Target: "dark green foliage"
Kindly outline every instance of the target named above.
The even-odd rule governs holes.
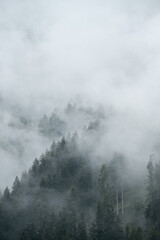
[[[6,203],[4,202],[9,202],[11,199],[10,191],[9,191],[8,187],[6,187],[3,194],[2,201],[2,202]]]
[[[128,237],[128,240],[143,240],[142,234],[142,230],[139,226],[138,228],[133,228],[130,233]]]
[[[23,173],[20,181],[18,177],[16,177],[10,194],[9,188],[6,188],[2,197],[1,202],[0,222],[2,222],[0,230],[0,234],[6,236],[6,239],[51,239],[55,236],[58,236],[62,234],[61,229],[64,221],[67,223],[66,228],[66,232],[63,237],[66,239],[76,239],[75,235],[85,234],[86,229],[81,229],[83,224],[82,221],[78,222],[79,213],[79,209],[83,210],[87,210],[87,207],[92,208],[92,204],[88,202],[88,196],[92,195],[92,171],[87,162],[79,152],[76,146],[76,135],[75,135],[67,141],[63,137],[61,141],[52,144],[51,149],[41,156],[39,160],[35,159],[31,168],[28,172]],[[56,219],[50,218],[50,213],[52,213],[54,206],[56,209],[56,213],[58,215]],[[66,210],[58,214],[62,207],[66,207]]]
[[[92,225],[91,230],[91,235],[90,233],[91,238],[93,235],[93,239],[102,240],[108,239],[113,240],[111,239],[116,240],[124,239],[124,233],[119,220],[116,215],[114,209],[114,205],[112,189],[110,174],[109,169],[107,169],[106,165],[103,165],[100,171],[99,179],[98,184],[99,182],[100,199],[97,205],[96,216],[96,218]]]
[[[150,224],[153,225],[153,230],[155,225],[156,226],[159,222],[160,216],[160,189],[159,185],[160,181],[160,165],[158,162],[155,166],[153,163],[152,158],[147,165],[148,173],[147,190],[148,196],[147,201],[146,216],[150,221]]]
[[[16,176],[15,180],[12,187],[12,194],[11,192],[13,198],[13,195],[15,197],[19,195],[20,194],[21,184],[19,178]]]
[[[159,240],[160,238],[160,225],[158,224],[154,224],[156,225],[152,226],[151,231],[150,229],[148,240]]]
[[[148,171],[147,186],[147,201],[145,202],[143,192],[144,188],[142,179],[130,180],[131,171],[128,173],[125,157],[117,152],[110,160],[110,153],[106,152],[104,156],[97,156],[99,153],[98,145],[100,133],[103,129],[103,122],[106,118],[102,111],[94,111],[89,108],[80,108],[73,104],[69,104],[63,112],[54,111],[49,117],[45,115],[39,122],[39,131],[47,139],[61,139],[52,143],[51,148],[41,155],[40,159],[35,159],[30,169],[22,174],[20,178],[16,177],[11,190],[6,188],[0,200],[0,240],[109,240],[160,240],[160,164],[153,162],[152,156],[147,167]],[[22,128],[29,127],[32,122],[21,117],[17,126]],[[73,129],[77,131],[84,129],[81,137],[76,133],[72,136],[65,138],[63,136],[68,134],[67,130]],[[136,172],[136,166],[133,165],[133,172]],[[106,163],[101,165],[97,162]],[[97,150],[93,151],[93,146]],[[90,143],[90,139],[94,144]]]
[[[36,227],[32,224],[27,227],[26,228],[22,233],[20,239],[21,240],[38,240],[38,235],[40,235],[36,232],[35,228]]]
[[[110,178],[109,171],[104,163],[101,168],[98,180],[98,188],[100,193],[102,197],[106,194],[110,196],[111,187],[110,184]]]
[[[153,156],[151,156],[150,160],[147,166],[148,173],[147,186],[147,191],[148,195],[147,200],[147,205],[145,213],[148,221],[147,223],[147,227],[148,239],[151,240],[156,240],[160,239],[160,184],[160,163],[153,164]]]
[[[134,224],[130,221],[126,225],[125,212],[120,214],[116,211],[116,189],[123,186],[122,190],[126,189],[125,175],[126,173],[125,165],[122,156],[116,155],[110,163],[102,165],[100,169],[92,167],[88,153],[79,151],[78,144],[78,137],[75,133],[73,136],[67,139],[63,138],[57,142],[53,142],[50,149],[41,155],[40,159],[35,159],[32,166],[28,172],[24,172],[21,178],[16,177],[11,190],[6,188],[0,201],[0,240],[82,240],[156,240],[160,239],[160,226],[159,222],[160,216],[160,190],[159,186],[160,178],[160,164],[155,165],[150,161],[148,165],[148,183],[147,188],[148,194],[146,211],[146,215],[148,220],[146,229],[142,230],[141,226]],[[140,214],[143,203],[139,202],[135,204]],[[124,203],[126,210],[130,202],[125,200]],[[122,197],[118,198],[118,204],[122,204]],[[123,194],[127,194],[124,190]]]
[[[95,221],[93,221],[90,228],[89,235],[89,239],[92,240],[97,240],[98,238],[97,225]]]
[[[77,228],[76,239],[79,240],[87,240],[88,239],[86,226],[84,218],[84,215],[82,214],[81,213]]]

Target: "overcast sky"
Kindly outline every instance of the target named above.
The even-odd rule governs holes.
[[[113,107],[117,113],[117,117],[110,123],[111,128],[108,134],[108,142],[114,150],[131,152],[132,155],[146,157],[153,151],[159,151],[160,121],[160,26],[160,2],[156,0],[112,0],[83,0],[79,1],[53,0],[0,0],[0,93],[5,103],[18,104],[38,112],[51,111],[55,106],[62,105],[71,99],[88,105],[101,104]],[[0,152],[1,161],[8,163],[1,165],[3,173],[10,164],[6,155]],[[3,136],[9,134],[2,125]],[[11,171],[0,181],[6,181]],[[19,171],[17,166],[14,174]]]

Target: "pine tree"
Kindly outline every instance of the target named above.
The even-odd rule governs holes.
[[[129,236],[129,238],[127,239],[132,240],[143,240],[142,234],[142,230],[141,227],[137,227],[139,228],[133,228],[130,233]]]
[[[76,236],[76,240],[87,240],[88,239],[87,235],[87,231],[86,226],[84,219],[84,215],[82,214],[81,213],[80,219],[78,223]]]
[[[8,187],[6,187],[3,194],[2,198],[2,202],[9,202],[11,199],[11,195]]]
[[[100,193],[101,197],[103,197],[106,193],[109,197],[110,193],[110,180],[109,171],[106,166],[107,165],[103,164],[100,170],[100,172],[98,180],[98,189]]]
[[[100,171],[99,180],[98,182],[99,184],[100,199],[98,205],[97,204],[96,219],[96,234],[97,240],[101,240],[110,239],[119,240],[124,238],[123,233],[123,231],[117,218],[114,211],[114,205],[112,189],[109,170],[107,169],[106,165],[103,165]]]
[[[98,237],[97,234],[98,236],[97,225],[95,221],[93,221],[89,230],[89,240],[98,240]]]
[[[19,179],[17,175],[14,182],[15,183],[13,183],[11,195],[13,196],[17,196],[20,192],[21,184]]]

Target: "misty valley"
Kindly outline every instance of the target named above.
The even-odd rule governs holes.
[[[37,159],[34,160],[30,167],[21,173],[20,177],[16,176],[14,181],[11,187],[6,187],[1,195],[0,202],[0,240],[7,240],[107,240],[156,240],[160,239],[160,190],[159,186],[160,178],[160,162],[155,161],[154,156],[148,156],[148,163],[140,174],[136,174],[138,165],[130,165],[128,160],[124,154],[120,152],[114,152],[110,153],[106,145],[103,151],[97,151],[104,143],[104,133],[107,127],[107,123],[114,113],[111,110],[105,111],[101,106],[96,109],[90,108],[86,108],[69,103],[63,110],[55,109],[51,115],[47,116],[46,114],[35,121],[31,118],[24,117],[21,111],[10,119],[8,127],[15,128],[31,129],[36,128],[40,135],[47,139],[51,146]]]

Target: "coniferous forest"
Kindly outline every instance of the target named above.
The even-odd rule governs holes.
[[[140,178],[132,178],[132,172],[136,169],[129,169],[128,162],[124,155],[116,152],[110,160],[107,155],[103,157],[95,156],[95,142],[98,147],[98,134],[102,132],[104,115],[94,112],[93,110],[83,109],[83,114],[91,115],[95,121],[88,122],[88,126],[84,127],[81,133],[77,133],[69,134],[65,137],[60,136],[67,124],[64,120],[58,118],[55,113],[49,118],[55,121],[48,121],[46,114],[38,123],[40,133],[51,138],[51,134],[60,137],[52,141],[50,148],[37,159],[34,160],[32,165],[28,170],[23,172],[20,177],[16,176],[11,189],[6,187],[0,199],[0,239],[3,240],[96,240],[160,240],[160,190],[159,186],[160,176],[160,163],[155,163],[153,156],[150,156],[144,176]],[[70,104],[66,108],[65,113],[71,115],[73,120],[77,112],[82,110]],[[88,145],[89,139],[95,141]]]
[[[0,0],[0,240],[160,240],[160,84],[160,0],[9,0]]]

